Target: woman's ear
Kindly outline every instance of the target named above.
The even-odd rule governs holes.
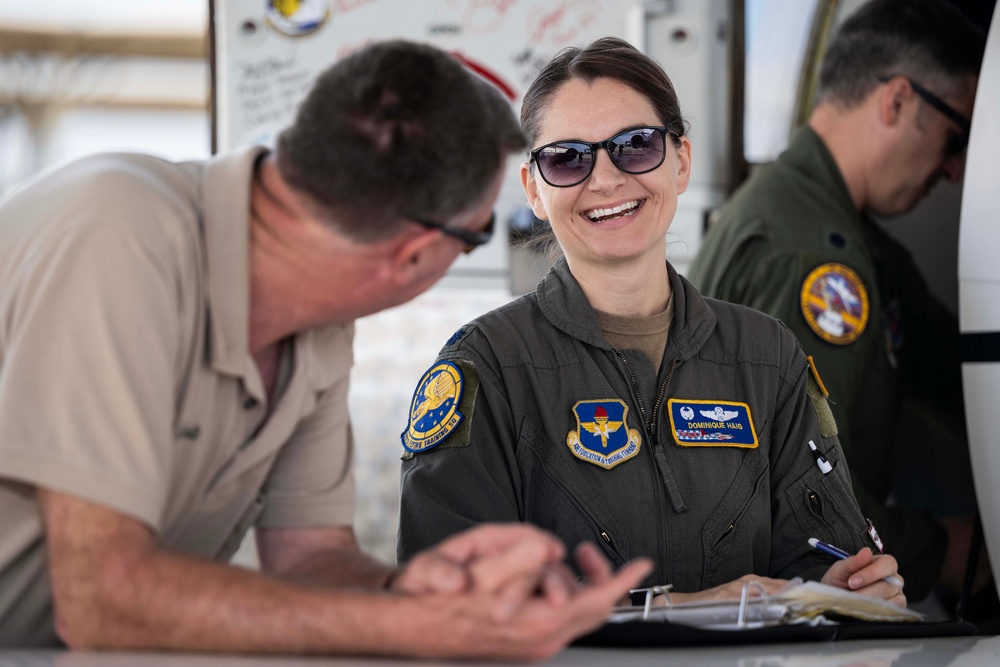
[[[537,183],[531,164],[526,162],[521,164],[520,171],[521,184],[526,196],[528,202],[535,216],[540,220],[548,220],[548,216],[543,203],[538,193]]]
[[[689,183],[691,172],[691,162],[692,156],[691,143],[687,136],[680,136],[681,146],[677,148],[678,167],[677,176],[677,193],[680,194],[685,191]]]

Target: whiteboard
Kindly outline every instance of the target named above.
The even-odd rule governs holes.
[[[276,134],[291,122],[297,107],[319,72],[338,59],[376,40],[402,38],[433,44],[459,57],[470,69],[500,87],[518,114],[523,93],[539,71],[564,45],[583,45],[604,35],[624,36],[624,13],[631,3],[620,0],[214,0],[211,4],[213,63],[213,133],[215,150],[224,151],[257,144],[272,145]],[[487,246],[459,259],[448,276],[453,282],[457,276],[463,285],[499,287],[507,286],[510,259],[506,241],[506,220],[517,209],[526,205],[518,174],[519,158],[513,155],[496,209],[498,226],[496,236]]]

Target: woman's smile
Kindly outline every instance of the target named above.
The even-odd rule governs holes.
[[[590,209],[583,212],[583,215],[591,222],[597,224],[601,224],[608,221],[633,216],[638,212],[645,200],[636,199],[615,205]]]

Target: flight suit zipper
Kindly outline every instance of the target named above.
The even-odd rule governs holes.
[[[807,499],[811,512],[818,518],[823,519],[823,510],[821,497],[816,492],[811,489],[807,489]]]
[[[666,492],[667,497],[675,512],[680,513],[686,512],[688,508],[681,495],[668,464],[662,447],[658,447],[656,419],[668,384],[676,368],[682,360],[679,356],[673,360],[661,384],[654,407],[654,411],[651,415],[642,398],[640,386],[635,372],[624,351],[612,348],[623,362],[631,385],[631,393],[634,400],[638,405],[641,419],[648,442],[659,470],[661,481]]]
[[[681,361],[681,357],[673,358],[671,365],[666,374],[662,383],[653,408],[653,416],[650,422],[649,428],[651,429],[651,433],[655,436],[657,431],[656,422],[665,393],[667,385],[673,373]]]
[[[676,368],[682,360],[679,356],[673,359],[661,385],[651,414],[647,411],[636,375],[633,368],[624,352],[620,350],[615,350],[621,359],[626,369],[640,413],[643,422],[650,437],[651,446],[657,445],[657,416],[663,400],[667,386]]]
[[[623,351],[615,349],[615,351],[622,361],[628,374],[630,383],[632,387],[634,397],[638,405],[642,422],[645,427],[649,430],[649,422],[648,415],[636,375],[627,357]]]
[[[740,507],[736,516],[727,526],[712,548],[714,550],[718,548],[723,542],[734,530],[737,524],[741,524],[760,493],[760,485],[766,474],[762,473],[758,478],[752,489],[749,497],[744,505]]]

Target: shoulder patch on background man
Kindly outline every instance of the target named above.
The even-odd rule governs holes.
[[[685,446],[715,446],[755,448],[759,445],[749,405],[741,402],[683,399],[668,399],[668,410],[672,433],[678,445]]]
[[[836,345],[847,345],[858,339],[866,329],[869,317],[869,297],[863,281],[853,269],[841,263],[833,262],[820,265],[811,271],[804,280],[800,292],[801,311],[810,329],[823,340]]]
[[[812,356],[808,356],[807,359],[810,371],[807,381],[807,394],[811,401],[816,413],[821,435],[828,438],[838,434],[836,422],[828,401],[829,394],[822,382]]]
[[[577,429],[567,434],[567,444],[574,456],[590,463],[609,469],[636,455],[641,447],[641,436],[637,429],[629,429],[627,421],[628,406],[620,399],[579,400],[572,408],[577,424]]]
[[[440,445],[444,447],[466,447],[470,441],[470,428],[479,382],[475,367],[471,362],[465,360],[447,361],[437,361],[420,379],[411,401],[407,428],[401,435],[402,446],[409,452],[419,453]]]

